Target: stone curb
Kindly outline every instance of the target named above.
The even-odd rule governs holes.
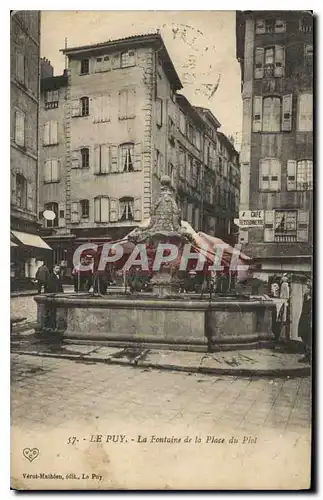
[[[305,377],[310,375],[311,371],[311,366],[301,366],[298,368],[265,369],[227,368],[217,368],[198,366],[182,366],[165,363],[161,364],[141,360],[142,354],[130,361],[123,358],[114,358],[110,356],[101,358],[99,357],[94,358],[89,355],[58,353],[19,350],[13,349],[10,353],[15,354],[66,359],[73,360],[78,360],[88,362],[113,364],[122,366],[126,365],[139,368],[158,369],[163,370],[196,373],[218,376],[221,375],[247,377],[255,376],[262,377],[274,377],[278,378],[293,377]]]

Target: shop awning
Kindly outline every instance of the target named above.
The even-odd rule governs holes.
[[[15,243],[11,241],[10,244],[11,247],[17,247],[19,246]]]
[[[53,250],[52,249],[40,236],[33,234],[17,231],[11,231],[12,235],[22,243],[23,245],[28,246],[45,249],[49,250]]]

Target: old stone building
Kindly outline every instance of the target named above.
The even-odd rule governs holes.
[[[203,201],[205,189],[204,136],[207,128],[213,127],[216,138],[218,122],[212,114],[211,125],[207,125],[204,111],[193,107],[179,91],[182,85],[160,35],[155,34],[130,37],[89,46],[63,49],[69,68],[60,76],[53,76],[49,61],[42,59],[44,77],[41,82],[40,134],[41,142],[41,210],[50,209],[57,215],[53,221],[43,220],[43,235],[53,248],[56,260],[69,260],[74,248],[86,241],[100,242],[118,239],[149,217],[151,206],[160,192],[160,180],[163,175],[169,175],[182,210],[182,215],[197,231],[208,227],[202,213],[206,206],[214,223],[210,226],[214,234],[222,226],[216,223],[215,196]],[[229,155],[232,147],[223,134],[219,134],[218,142]],[[217,166],[214,162],[211,189],[216,190],[212,183],[217,181]],[[232,219],[223,229],[221,237],[227,235]],[[232,218],[237,216],[223,210],[222,216]],[[220,145],[217,156],[222,154]]]
[[[254,258],[263,276],[285,271],[306,273],[311,270],[312,236],[313,145],[313,16],[305,11],[251,11],[238,13],[236,19],[237,57],[241,66],[243,109],[243,137],[240,157],[241,167],[241,191],[240,210],[261,211],[258,227],[241,228],[240,239],[246,253]]]
[[[38,186],[38,122],[39,100],[39,62],[40,40],[40,13],[36,11],[18,11],[11,14],[11,90],[10,94],[11,112],[10,148],[11,192],[11,281],[13,288],[20,288],[29,285],[31,280],[34,276],[40,260],[44,258],[50,250],[48,246],[37,234],[40,225],[38,221],[38,207],[39,203]]]

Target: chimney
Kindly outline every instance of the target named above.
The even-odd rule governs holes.
[[[54,69],[50,62],[47,58],[43,57],[41,59],[41,79],[50,77],[54,76]]]

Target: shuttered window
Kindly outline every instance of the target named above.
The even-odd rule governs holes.
[[[110,162],[111,164],[110,148],[108,144],[101,144],[103,145],[99,145],[95,146],[94,151],[94,173],[98,175],[101,174],[106,174],[110,172]]]
[[[59,175],[58,160],[56,159],[50,159],[45,162],[44,169],[44,182],[47,183],[58,182],[59,180]]]
[[[279,159],[267,158],[260,161],[259,185],[259,189],[261,190],[276,191],[280,190],[281,184],[281,165]]]
[[[303,132],[304,131],[313,131],[313,97],[312,93],[305,93],[298,96],[298,130]]]
[[[110,219],[109,214],[109,198],[105,196],[99,196],[94,199],[94,218],[95,222],[109,222]]]
[[[44,135],[43,142],[44,146],[55,145],[58,143],[58,125],[57,121],[52,120],[45,122],[44,129]]]
[[[296,162],[295,160],[289,160],[287,163],[287,190],[291,190],[306,191],[313,190],[313,164],[312,160],[301,160]]]
[[[20,146],[23,147],[25,146],[25,113],[19,110],[18,109],[15,113],[15,143]]]
[[[279,97],[264,97],[263,100],[263,125],[262,130],[265,132],[276,132],[280,131],[281,127],[281,101]]]
[[[136,98],[136,94],[135,90],[124,90],[120,92],[119,93],[119,119],[130,119],[135,117]]]
[[[92,110],[93,118],[93,122],[96,123],[101,123],[110,121],[110,95],[106,95],[102,96],[99,96],[93,99]]]

